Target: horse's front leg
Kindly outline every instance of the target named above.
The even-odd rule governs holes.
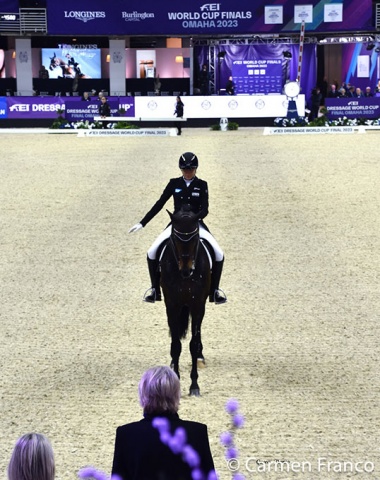
[[[192,366],[190,375],[191,379],[191,383],[189,395],[193,396],[200,396],[200,389],[197,381],[198,379],[198,367],[197,363],[199,358],[203,358],[202,352],[201,335],[201,326],[205,311],[205,307],[204,306],[196,312],[192,312],[192,337],[190,343],[190,351],[192,359]]]
[[[179,360],[181,352],[182,346],[179,336],[173,335],[172,333],[171,346],[170,354],[171,356],[171,367],[177,375],[179,379],[180,378],[179,367]]]
[[[171,341],[170,356],[171,354],[171,367],[177,375],[180,379],[179,366],[179,360],[181,353],[182,347],[178,325],[179,314],[176,308],[167,308],[167,313],[169,329],[170,329]]]

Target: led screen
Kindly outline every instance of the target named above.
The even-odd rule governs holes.
[[[76,76],[80,78],[101,78],[101,49],[95,49],[61,48],[42,48],[42,63],[47,69],[49,74],[49,78],[75,78]]]

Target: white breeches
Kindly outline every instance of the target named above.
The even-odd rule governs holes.
[[[222,261],[224,257],[223,252],[218,243],[212,235],[200,224],[199,233],[200,237],[206,240],[211,245],[214,250],[215,256],[215,261]],[[156,259],[157,251],[159,247],[164,241],[170,237],[171,233],[171,225],[169,225],[156,239],[152,245],[147,252],[148,258],[152,260]]]

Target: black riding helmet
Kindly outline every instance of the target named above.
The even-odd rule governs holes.
[[[185,152],[180,156],[179,161],[179,168],[182,169],[196,169],[198,166],[198,159],[196,155],[194,153],[190,152]]]

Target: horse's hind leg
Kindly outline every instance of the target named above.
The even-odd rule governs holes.
[[[199,332],[199,339],[197,347],[197,364],[198,368],[203,368],[206,366],[205,359],[203,353],[203,346],[201,340],[201,332]]]

